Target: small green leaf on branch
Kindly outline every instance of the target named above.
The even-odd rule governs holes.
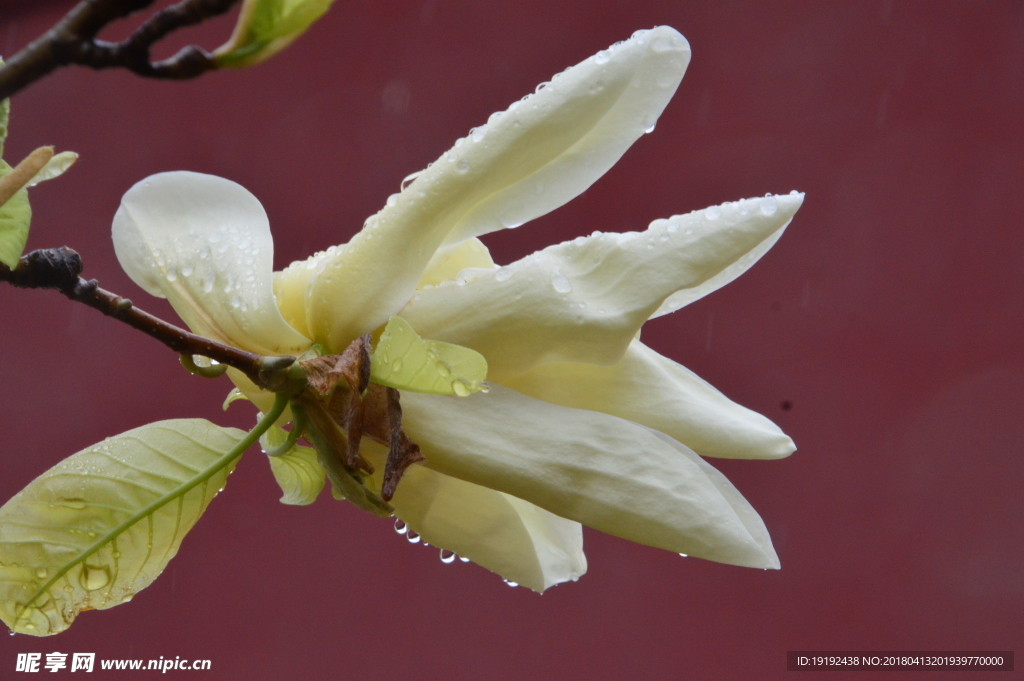
[[[329,9],[334,0],[245,0],[231,39],[213,53],[217,67],[242,68],[254,65],[272,56],[286,47],[303,33],[306,29]]]

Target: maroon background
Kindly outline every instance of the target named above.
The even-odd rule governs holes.
[[[219,174],[248,186],[265,204],[278,240],[277,266],[347,239],[409,173],[422,168],[468,131],[551,75],[641,28],[669,23],[689,38],[695,56],[679,91],[659,122],[591,191],[544,219],[486,239],[499,263],[592,230],[642,230],[650,220],[730,200],[799,188],[808,198],[786,236],[757,266],[727,288],[645,328],[644,340],[783,427],[801,450],[779,462],[714,461],[760,511],[774,539],[784,569],[767,573],[690,559],[587,531],[588,575],[542,596],[512,588],[476,565],[442,565],[435,549],[409,545],[384,522],[325,498],[306,508],[284,507],[262,455],[251,452],[161,578],[126,607],[83,615],[69,632],[55,639],[0,638],[0,676],[13,675],[14,652],[96,652],[100,658],[209,657],[216,679],[783,678],[787,650],[1018,649],[1024,647],[1024,561],[1021,455],[1024,438],[1024,238],[1019,206],[1024,174],[1024,6],[1019,2],[696,3],[668,1],[454,2],[338,3],[329,16],[284,54],[249,72],[211,74],[189,83],[146,82],[123,72],[61,71],[14,98],[8,159],[45,143],[80,152],[81,161],[65,178],[35,189],[31,248],[68,244],[82,252],[89,276],[159,313],[168,309],[133,286],[113,258],[108,226],[123,191],[148,174],[178,168]],[[250,425],[249,407],[218,408],[229,386],[190,377],[158,344],[52,293],[0,289],[3,500],[62,458],[108,435],[163,417],[205,417],[225,424]],[[56,20],[69,2],[0,2],[0,51],[10,55]],[[227,17],[187,36],[214,48],[231,29]]]

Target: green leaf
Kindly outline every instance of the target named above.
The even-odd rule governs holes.
[[[0,100],[0,157],[2,157],[4,149],[4,146],[8,132],[9,115],[10,107],[10,103],[9,99]]]
[[[471,349],[452,344],[422,339],[404,319],[398,316],[392,316],[381,336],[371,360],[371,381],[397,389],[424,393],[465,396],[486,389],[487,362],[483,355]]]
[[[326,471],[318,462],[316,449],[295,445],[283,455],[268,457],[272,472],[283,493],[280,502],[287,505],[308,505],[314,502],[324,487],[326,479]],[[289,433],[281,428],[272,425],[260,440],[265,452],[280,447],[287,441]]]
[[[232,428],[222,428],[199,418],[157,422],[117,435],[71,456],[33,481],[0,509],[0,618],[15,632],[41,636],[62,632],[83,610],[110,608],[129,600],[153,581],[176,553],[184,537],[226,481],[248,439],[246,433]]]
[[[28,183],[29,188],[41,182],[56,178],[68,170],[78,160],[78,154],[70,151],[66,151],[54,155],[31,179]]]
[[[4,144],[8,133],[8,129],[10,105],[10,99],[5,99],[0,102],[0,158],[2,158],[4,149]],[[0,67],[4,66],[4,60],[0,57]]]
[[[293,41],[330,8],[334,0],[245,0],[231,39],[214,52],[217,67],[243,68],[261,62],[283,49]]]
[[[26,245],[31,221],[31,211],[27,191],[23,188],[15,193],[9,200],[0,207],[0,262],[13,269],[17,265]],[[0,178],[10,174],[13,169],[6,163],[0,160]]]

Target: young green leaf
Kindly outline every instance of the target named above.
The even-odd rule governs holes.
[[[62,632],[84,610],[109,608],[127,601],[158,577],[214,496],[222,489],[241,452],[247,434],[234,428],[222,428],[199,418],[157,422],[117,435],[71,456],[37,478],[0,509],[0,617],[14,632],[43,636]]]
[[[301,35],[308,27],[328,10],[334,0],[245,0],[231,39],[214,52],[217,67],[243,68],[259,63],[280,51]]]
[[[4,146],[8,132],[9,115],[10,107],[10,99],[5,99],[0,102],[0,157],[2,157],[4,149]],[[2,65],[2,60],[0,60],[0,65]]]
[[[371,381],[401,390],[425,393],[464,396],[486,389],[487,362],[483,355],[471,349],[452,344],[422,339],[407,321],[398,316],[392,316],[381,336],[371,360]]]
[[[16,191],[7,201],[0,206],[0,262],[13,269],[16,265],[26,246],[31,218],[31,210],[26,189],[22,188]],[[0,179],[7,176],[12,172],[12,168],[0,159]]]
[[[272,472],[283,493],[280,502],[287,505],[308,505],[314,502],[324,487],[327,473],[318,461],[316,449],[295,445],[284,454],[268,456]],[[273,425],[260,440],[265,452],[282,447],[288,439],[288,432]]]
[[[32,177],[27,186],[31,187],[41,182],[56,178],[68,170],[78,160],[78,154],[70,151],[65,151],[52,156],[40,170]]]

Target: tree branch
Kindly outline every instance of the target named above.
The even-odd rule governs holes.
[[[184,0],[153,15],[128,38],[118,43],[97,40],[96,35],[108,24],[152,5],[155,0],[82,0],[61,21],[14,56],[0,70],[0,99],[7,98],[61,66],[77,64],[96,69],[116,67],[126,68],[142,76],[165,79],[187,79],[196,77],[216,66],[213,57],[203,49],[193,45],[184,48],[171,58],[154,63],[150,61],[150,50],[156,42],[177,29],[198,23],[227,11],[239,0]]]
[[[294,363],[295,357],[264,357],[193,334],[134,307],[131,301],[99,287],[96,280],[84,280],[79,276],[83,267],[79,253],[66,247],[33,251],[21,257],[17,267],[13,270],[0,263],[0,280],[19,288],[55,289],[72,300],[87,305],[152,337],[179,354],[203,356],[242,371],[257,385],[268,390],[280,390],[287,379],[285,370]]]

